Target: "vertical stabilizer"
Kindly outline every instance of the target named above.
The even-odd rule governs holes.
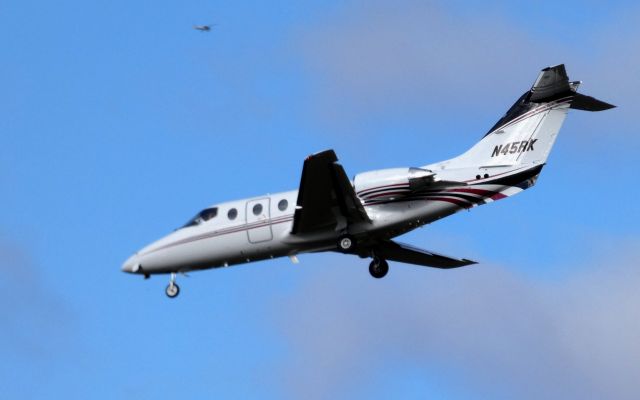
[[[446,162],[447,167],[454,168],[526,165],[545,164],[558,133],[570,108],[591,111],[599,111],[608,109],[614,106],[591,97],[578,94],[577,89],[581,82],[570,82],[563,64],[542,69],[530,90],[523,94],[507,112],[474,147],[462,155]]]

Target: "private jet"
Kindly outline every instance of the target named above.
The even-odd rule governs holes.
[[[509,197],[533,186],[545,164],[555,140],[569,110],[603,111],[615,106],[576,92],[581,82],[569,80],[563,64],[542,69],[533,84],[479,141],[465,153],[451,159],[423,166],[385,169],[361,173],[349,180],[334,151],[328,150],[308,156],[304,161],[298,190],[266,195],[212,205],[199,212],[182,227],[141,249],[123,263],[122,271],[147,277],[156,274],[169,274],[169,282],[164,293],[172,299],[180,293],[175,276],[192,271],[229,266],[287,256],[296,264],[298,254],[327,251],[338,252],[371,259],[368,272],[375,278],[383,278],[389,271],[388,261],[446,269],[466,266],[477,263],[469,259],[452,257],[398,242],[393,238],[458,212]]]
[[[214,25],[195,25],[194,24],[193,29],[203,32],[207,32],[211,31],[212,27],[213,26],[215,26],[215,23]]]

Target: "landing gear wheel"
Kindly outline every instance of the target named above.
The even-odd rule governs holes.
[[[179,295],[180,290],[179,286],[176,283],[176,274],[177,273],[173,272],[170,275],[170,280],[169,284],[166,288],[165,291],[166,295],[170,298],[174,298]]]
[[[339,249],[344,252],[350,252],[354,250],[356,245],[356,241],[355,240],[352,236],[348,235],[344,235],[339,238],[338,245]]]
[[[377,258],[370,262],[369,271],[371,276],[377,279],[383,278],[388,273],[389,267],[387,261],[383,259],[377,259]]]
[[[165,291],[166,295],[170,298],[174,298],[179,295],[180,290],[179,286],[175,283],[171,283],[166,287]]]

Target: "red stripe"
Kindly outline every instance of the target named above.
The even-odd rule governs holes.
[[[435,196],[431,197],[426,196],[424,197],[420,197],[412,198],[411,201],[417,201],[421,200],[432,201],[439,201],[448,202],[459,206],[465,208],[471,208],[474,204],[462,199]],[[374,205],[388,203],[388,200],[380,200],[376,201],[369,202],[365,205]]]
[[[448,191],[451,192],[470,193],[485,196],[489,196],[494,194],[498,192],[481,189],[452,189]]]
[[[273,225],[291,221],[294,220],[290,214],[289,216],[281,217],[272,220],[262,221],[258,224],[254,223],[249,225],[242,225],[208,233],[182,239],[157,248],[145,254],[149,254],[153,252],[171,247],[196,241],[229,234],[241,232],[261,227]]]
[[[498,131],[512,125],[525,119],[546,111],[550,110],[558,106],[562,105],[566,100],[570,98],[570,96],[546,104],[540,107],[535,108],[520,116],[515,119],[510,121],[498,128],[493,131],[494,132]]]
[[[401,191],[403,192],[395,191],[389,191],[387,192],[381,193],[373,195],[366,197],[367,200],[386,196],[399,195],[403,195],[407,194],[407,191]]]
[[[369,192],[381,189],[389,188],[402,187],[409,187],[408,183],[402,183],[400,184],[396,184],[384,185],[367,189],[357,192],[357,196],[363,195]]]
[[[426,200],[430,200],[448,202],[459,206],[465,208],[469,208],[473,205],[470,203],[468,203],[463,200],[459,199],[448,198],[442,197],[432,197],[430,198],[425,198]]]

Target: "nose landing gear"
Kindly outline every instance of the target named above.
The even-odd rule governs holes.
[[[170,298],[175,298],[180,293],[180,289],[178,285],[177,285],[175,281],[176,279],[176,273],[171,272],[171,275],[169,284],[166,288],[165,291],[166,295]]]
[[[369,269],[371,276],[377,279],[383,278],[388,272],[389,268],[388,262],[382,258],[374,257],[370,264]]]

